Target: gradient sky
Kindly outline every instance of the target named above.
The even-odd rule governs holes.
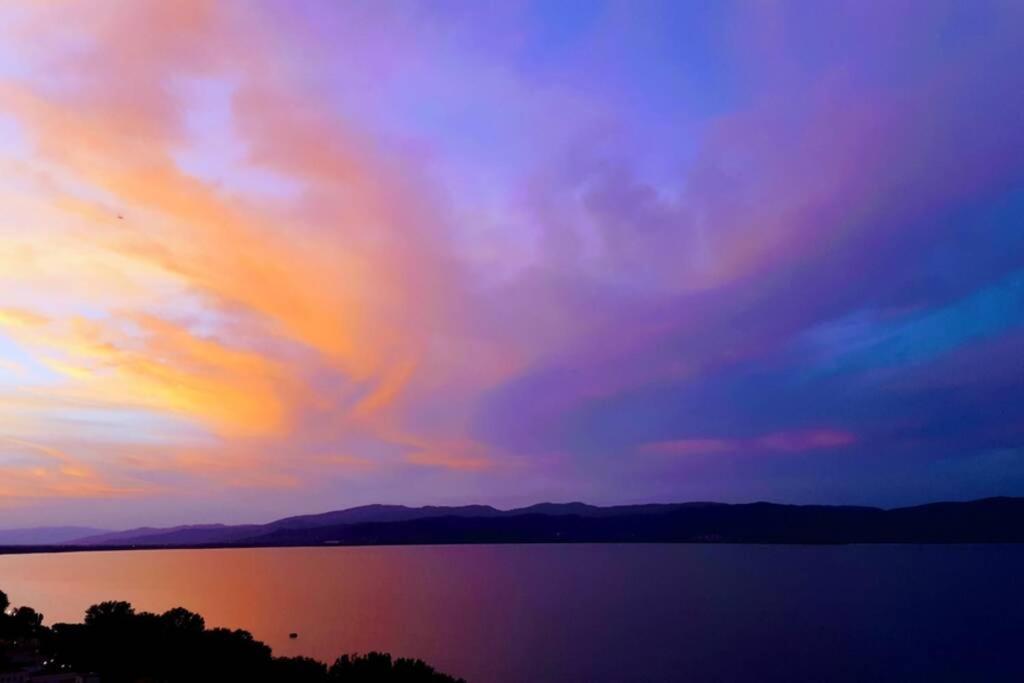
[[[4,526],[59,523],[124,525],[252,521],[373,502],[514,505],[575,498],[597,503],[692,500],[901,504],[1024,492],[1024,2],[995,2],[455,1],[107,1],[3,3],[0,12],[0,508]]]

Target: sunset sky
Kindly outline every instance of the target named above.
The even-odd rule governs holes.
[[[497,1],[108,1],[4,2],[0,15],[0,527],[69,523],[116,527],[208,521],[253,521],[368,503],[520,505],[545,500],[609,503],[699,500],[896,504],[1024,492],[1024,2]]]

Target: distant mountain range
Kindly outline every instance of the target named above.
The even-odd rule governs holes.
[[[108,532],[95,528],[75,526],[63,526],[59,527],[41,527],[18,529],[0,529],[0,546],[10,545],[64,544],[86,536],[90,536]]]
[[[403,544],[618,542],[703,542],[827,544],[848,543],[959,543],[1024,542],[1024,498],[1001,498],[890,509],[848,506],[786,505],[769,503],[729,504],[704,502],[601,507],[578,503],[546,503],[505,511],[482,505],[455,507],[409,507],[393,505],[371,505],[312,515],[291,517],[260,525],[201,525],[166,528],[138,528],[120,532],[72,533],[73,527],[0,532],[0,545],[61,546],[53,549],[189,547],[231,547]]]

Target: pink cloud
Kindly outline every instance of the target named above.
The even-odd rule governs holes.
[[[707,438],[690,438],[646,443],[639,448],[640,452],[647,455],[681,456],[708,455],[734,452],[773,452],[794,453],[841,448],[858,442],[856,435],[845,431],[824,428],[816,429],[776,432],[749,439]]]
[[[753,442],[758,446],[767,450],[785,452],[801,452],[813,450],[839,448],[853,444],[857,441],[856,436],[851,433],[843,431],[826,429],[807,430],[784,432],[777,432],[760,437]]]

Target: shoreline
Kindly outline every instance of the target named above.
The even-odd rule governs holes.
[[[599,541],[588,540],[583,541],[489,541],[420,543],[416,542],[356,543],[282,544],[278,545],[258,544],[192,544],[149,546],[132,545],[118,546],[0,546],[0,556],[49,554],[56,555],[91,552],[103,552],[250,549],[401,547],[518,546],[535,546],[626,545],[630,546],[659,545],[746,546],[801,547],[881,546],[1023,546],[1024,541],[860,541],[811,542],[723,541],[652,541],[648,540],[628,541],[619,540]]]

